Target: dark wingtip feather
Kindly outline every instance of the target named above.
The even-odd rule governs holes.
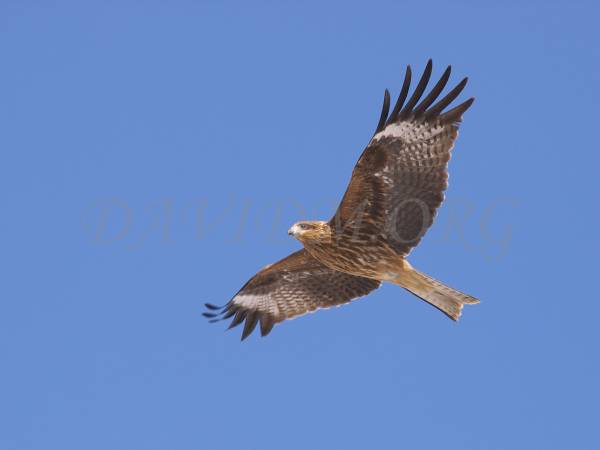
[[[408,119],[415,119],[425,120],[436,119],[448,122],[460,121],[461,115],[469,108],[474,100],[470,99],[453,109],[443,114],[443,110],[458,97],[468,82],[468,78],[465,78],[440,100],[432,106],[446,86],[450,77],[452,66],[448,66],[436,84],[419,104],[420,97],[424,94],[431,76],[433,64],[430,58],[418,83],[408,102],[404,105],[410,86],[412,73],[411,67],[407,66],[402,88],[391,114],[385,119],[389,110],[389,93],[386,88],[382,111],[375,134],[381,131],[389,124]]]
[[[209,323],[213,323],[218,321],[223,320],[223,317],[218,317],[228,310],[224,309],[228,307],[229,303],[223,306],[217,306],[209,303],[205,303],[205,307],[209,310],[202,313],[202,316],[209,319]]]
[[[394,123],[397,119],[400,111],[408,94],[409,89],[412,75],[411,68],[409,64],[406,69],[405,75],[402,87],[399,95],[393,110],[386,124]]]
[[[425,117],[428,118],[434,117],[438,115],[453,101],[458,97],[466,85],[468,81],[468,77],[465,77],[461,82],[457,84],[454,88],[433,106],[425,112]]]
[[[204,303],[205,307],[211,310],[218,310],[223,308],[223,306],[219,306],[208,303]]]
[[[274,323],[272,319],[268,316],[267,315],[263,315],[260,319],[260,326],[261,336],[264,337],[268,335],[274,327]]]
[[[224,312],[223,319],[227,319],[234,315],[236,313],[237,309],[233,308],[232,309],[226,310]]]
[[[409,116],[412,112],[412,110],[419,100],[425,90],[431,76],[432,70],[432,59],[429,59],[422,75],[415,90],[406,105],[402,110],[399,115],[400,120],[404,119]]]
[[[438,97],[446,85],[449,79],[451,72],[451,66],[449,65],[446,69],[442,75],[439,80],[429,93],[413,111],[415,116],[422,114]]]
[[[390,96],[389,92],[386,88],[384,94],[384,100],[380,117],[378,124],[376,128],[375,134],[381,131],[382,131],[385,126],[386,120],[389,112],[390,104]]]
[[[241,338],[242,341],[246,339],[252,332],[255,328],[257,324],[258,320],[258,315],[255,311],[251,311],[247,316]]]
[[[231,329],[237,326],[243,321],[247,314],[247,311],[242,310],[238,310],[235,314],[235,316],[227,329]]]
[[[461,121],[463,115],[471,106],[475,99],[476,98],[472,97],[467,100],[454,108],[441,115],[439,118],[440,121],[443,122],[457,123]]]
[[[251,310],[243,308],[231,301],[223,306],[217,306],[210,304],[205,304],[208,310],[201,315],[207,318],[209,323],[215,323],[229,318],[234,316],[227,329],[228,330],[233,328],[245,321],[241,339],[243,342],[254,330],[260,321],[260,328],[261,336],[265,336],[270,333],[274,325],[271,315],[261,313],[256,310]]]

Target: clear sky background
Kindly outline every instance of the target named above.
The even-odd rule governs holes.
[[[0,173],[2,282],[0,286],[0,447],[5,450],[210,449],[532,449],[599,448],[597,431],[599,395],[598,192],[598,107],[600,100],[599,8],[592,2],[505,2],[492,6],[477,2],[369,2],[359,3],[153,1],[53,2],[4,0],[0,7]],[[467,75],[471,80],[461,98],[478,98],[465,119],[450,167],[450,187],[436,223],[410,258],[414,266],[483,300],[480,305],[467,307],[458,325],[398,287],[387,285],[361,301],[279,325],[263,340],[255,334],[240,344],[240,329],[225,333],[225,324],[209,325],[201,315],[203,302],[225,303],[256,270],[300,247],[285,231],[297,219],[329,219],[346,186],[351,170],[376,125],[385,87],[397,94],[406,63],[419,73],[431,56],[436,78],[452,63],[454,84]]]

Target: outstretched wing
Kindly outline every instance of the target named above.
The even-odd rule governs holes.
[[[380,286],[380,281],[346,274],[328,268],[302,249],[274,264],[267,266],[250,279],[234,297],[222,308],[207,304],[207,308],[213,312],[204,312],[204,316],[215,321],[229,318],[234,316],[229,328],[233,328],[245,320],[242,341],[250,334],[260,321],[261,336],[266,336],[275,324],[316,310],[340,305],[362,296],[366,295]]]
[[[350,239],[361,242],[385,242],[400,255],[407,255],[418,243],[432,223],[437,209],[443,201],[448,178],[447,168],[451,150],[458,135],[458,127],[463,114],[472,105],[473,97],[446,112],[442,112],[460,93],[468,82],[466,77],[444,97],[432,106],[444,88],[450,76],[451,66],[447,68],[439,81],[422,101],[418,103],[425,90],[432,72],[432,62],[430,59],[413,94],[405,105],[411,79],[411,69],[408,65],[401,93],[389,117],[390,100],[389,91],[385,91],[383,110],[375,134],[354,168],[351,180],[336,214],[330,222],[340,239]]]

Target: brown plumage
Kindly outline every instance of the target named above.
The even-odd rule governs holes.
[[[432,63],[430,59],[413,93],[406,103],[411,80],[411,68],[407,68],[401,92],[390,115],[390,94],[385,90],[383,109],[373,137],[354,168],[349,185],[333,218],[328,221],[303,221],[296,224],[288,231],[304,245],[303,249],[260,271],[222,308],[207,304],[211,311],[203,314],[214,321],[233,317],[230,328],[245,321],[242,339],[246,338],[260,321],[262,336],[270,332],[274,324],[318,309],[341,305],[366,294],[379,287],[382,280],[399,285],[439,309],[454,320],[458,319],[464,304],[478,303],[477,299],[455,290],[412,268],[406,259],[412,248],[416,246],[432,223],[438,208],[443,201],[448,178],[447,166],[463,114],[473,103],[473,97],[443,113],[468,83],[466,78],[435,104],[450,77],[450,66],[426,97],[421,100],[432,72]]]

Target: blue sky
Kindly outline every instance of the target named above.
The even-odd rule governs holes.
[[[599,247],[597,109],[600,99],[600,36],[597,30],[598,7],[593,2],[507,2],[490,7],[477,2],[345,2],[324,4],[304,2],[64,2],[4,1],[0,7],[0,107],[2,272],[0,330],[0,447],[4,449],[321,449],[334,448],[555,449],[596,447],[599,392],[597,258]],[[300,247],[285,231],[299,219],[329,219],[344,190],[354,164],[376,125],[384,88],[398,93],[406,63],[419,72],[431,56],[436,77],[451,63],[453,83],[470,76],[464,95],[478,99],[466,116],[450,167],[450,189],[434,226],[410,258],[414,266],[483,300],[480,305],[467,307],[459,325],[395,286],[385,286],[360,302],[279,325],[265,340],[254,336],[240,344],[239,331],[224,333],[224,325],[208,325],[201,315],[203,302],[225,303],[256,270]]]

